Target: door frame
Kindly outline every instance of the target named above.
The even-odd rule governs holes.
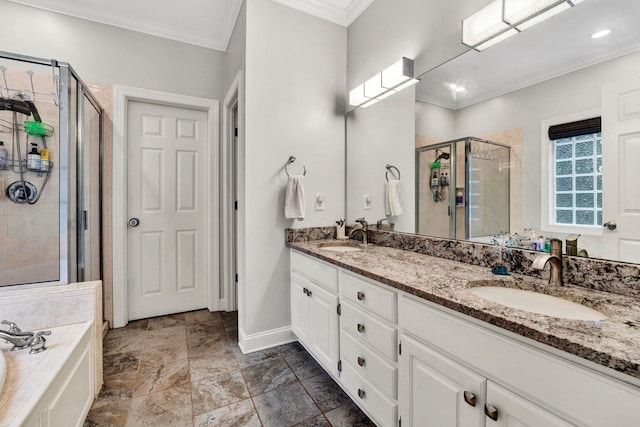
[[[219,297],[219,247],[217,243],[219,236],[219,195],[215,184],[219,177],[218,171],[219,157],[219,101],[210,99],[120,85],[113,85],[113,112],[112,205],[112,219],[113,295],[113,328],[124,327],[128,322],[127,253],[127,160],[127,105],[129,101],[135,101],[160,104],[174,107],[195,109],[207,112],[208,142],[208,151],[207,192],[209,196],[207,204],[208,214],[208,228],[207,257],[209,264],[207,275],[207,307],[211,310],[217,310]]]
[[[240,239],[241,233],[240,229],[242,206],[240,202],[240,195],[243,190],[243,184],[241,180],[244,175],[243,161],[244,139],[244,117],[242,113],[244,109],[244,97],[243,72],[239,71],[231,84],[223,101],[222,122],[221,167],[220,192],[221,196],[220,223],[220,285],[223,295],[219,300],[219,310],[233,311],[237,309],[238,305],[240,283],[245,273],[241,271],[242,261]],[[237,121],[238,137],[234,136],[233,110],[237,110]],[[233,229],[234,221],[233,214],[235,201],[239,202],[235,220],[236,234]],[[233,147],[234,139],[236,140],[237,148]],[[234,274],[238,275],[238,282],[235,281]],[[234,268],[237,264],[237,269],[234,273]]]

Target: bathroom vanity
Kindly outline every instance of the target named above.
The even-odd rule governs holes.
[[[636,426],[640,417],[640,329],[635,323],[640,316],[640,304],[636,298],[567,285],[558,291],[561,297],[590,306],[608,317],[604,320],[576,320],[545,316],[491,302],[470,292],[470,288],[487,284],[517,288],[525,285],[540,292],[549,286],[544,280],[514,275],[498,280],[487,268],[383,246],[369,245],[365,251],[337,252],[322,249],[328,241],[291,242],[291,295],[292,329],[301,343],[362,409],[380,426],[571,426]]]

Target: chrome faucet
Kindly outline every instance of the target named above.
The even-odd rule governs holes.
[[[355,234],[353,233],[359,232],[362,234],[363,242],[363,246],[366,247],[367,245],[367,238],[368,224],[364,217],[362,218],[356,219],[356,221],[355,222],[360,224],[362,226],[359,228],[355,228],[350,232],[349,236],[350,238]]]
[[[546,254],[541,254],[536,257],[533,262],[532,267],[539,270],[543,270],[548,262],[550,265],[550,273],[549,284],[557,286],[563,286],[562,275],[562,240],[555,238],[550,239],[551,244],[550,253]]]
[[[0,330],[0,338],[5,340],[13,345],[10,351],[15,351],[23,349],[29,347],[32,343],[34,339],[34,333],[25,333],[21,332],[20,335],[14,335],[8,332],[9,331]]]

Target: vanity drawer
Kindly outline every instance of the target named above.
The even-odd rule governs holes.
[[[361,343],[348,332],[344,331],[340,334],[340,348],[341,354],[340,358],[343,363],[348,363],[353,366],[355,370],[363,375],[390,398],[396,399],[397,395],[396,384],[397,372],[397,368],[375,352]]]
[[[378,351],[384,356],[393,361],[397,361],[397,330],[383,322],[361,311],[346,301],[341,304],[341,317],[340,321],[341,327],[346,332],[351,333],[359,340],[365,342]]]
[[[340,273],[340,295],[345,297],[356,306],[370,311],[393,323],[396,323],[396,293],[369,282],[364,279],[342,271]]]
[[[343,363],[343,369],[340,376],[343,386],[351,396],[353,400],[375,420],[377,425],[384,426],[393,426],[397,425],[397,405],[388,399],[348,363]]]
[[[334,292],[338,293],[338,272],[336,267],[333,267],[323,262],[291,250],[290,257],[291,270],[295,271],[300,274],[305,276],[315,282]]]

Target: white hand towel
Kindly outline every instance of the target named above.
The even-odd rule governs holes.
[[[297,176],[288,176],[285,199],[285,217],[288,219],[297,219],[301,221],[304,220],[305,212],[304,178],[301,174]]]
[[[399,216],[403,214],[403,211],[400,200],[400,180],[390,180],[386,183],[385,200],[385,211],[387,215],[392,216]]]

